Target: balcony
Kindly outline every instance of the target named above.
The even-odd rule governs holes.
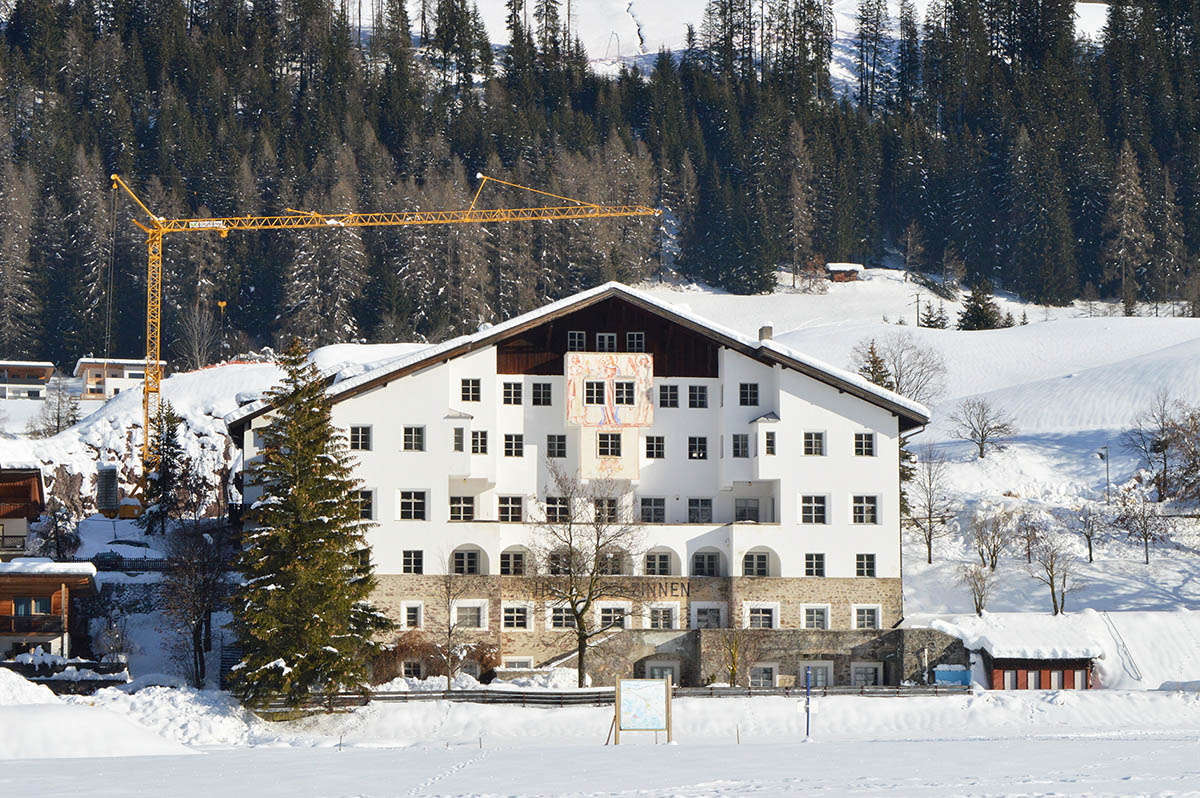
[[[35,502],[23,501],[13,502],[0,499],[0,518],[23,518],[31,520],[36,519],[40,514],[42,510],[41,505]]]
[[[61,634],[64,629],[62,617],[55,615],[0,615],[0,634],[49,635]]]
[[[23,552],[25,549],[26,540],[25,536],[11,535],[0,535],[0,552]]]

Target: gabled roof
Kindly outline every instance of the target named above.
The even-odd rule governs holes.
[[[885,409],[900,417],[901,432],[928,423],[931,414],[923,405],[875,385],[861,376],[814,359],[776,341],[751,338],[651,295],[618,282],[610,282],[565,298],[471,334],[455,338],[408,355],[382,361],[360,374],[344,380],[336,380],[336,368],[323,373],[330,382],[327,393],[335,403],[441,361],[448,360],[491,345],[537,325],[612,297],[623,299],[647,311],[688,328],[722,345],[765,363],[790,368]],[[264,398],[237,409],[223,418],[232,433],[270,409],[270,401]]]

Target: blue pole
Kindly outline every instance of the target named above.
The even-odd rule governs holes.
[[[811,689],[811,679],[812,671],[811,666],[806,666],[805,680],[806,692],[805,706],[806,724],[806,739],[810,738],[810,711]]]

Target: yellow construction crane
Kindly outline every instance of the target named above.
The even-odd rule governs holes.
[[[118,175],[112,174],[112,189],[122,188],[150,220],[145,224],[133,218],[133,223],[146,233],[148,257],[147,269],[146,363],[143,394],[144,430],[142,451],[144,466],[151,462],[150,425],[159,410],[162,370],[160,359],[161,327],[161,285],[164,236],[175,233],[219,233],[223,239],[231,231],[251,231],[285,229],[328,229],[332,228],[513,222],[520,221],[567,220],[660,215],[660,210],[640,205],[604,206],[546,192],[479,174],[480,184],[469,207],[463,210],[323,214],[315,212],[289,209],[280,215],[201,218],[163,218],[153,213]],[[475,208],[482,191],[488,181],[562,201],[570,204],[519,208]]]

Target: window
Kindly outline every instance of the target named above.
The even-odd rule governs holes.
[[[623,381],[614,381],[614,404],[631,406],[635,404],[635,396],[634,383],[631,381]]]
[[[502,390],[502,401],[504,405],[522,405],[522,383],[516,382],[504,382]]]
[[[689,436],[688,441],[688,460],[700,460],[707,459],[707,438],[702,436]]]
[[[856,554],[856,576],[861,577],[876,577],[876,555],[872,553],[868,554]]]
[[[852,663],[852,678],[854,687],[873,686],[879,686],[882,682],[882,666],[878,663]]]
[[[801,523],[812,524],[826,524],[826,496],[817,496],[807,495],[801,497]]]
[[[452,447],[453,451],[458,452],[465,452],[465,429],[461,427],[455,427],[453,430]]]
[[[665,498],[648,498],[644,497],[640,499],[640,518],[643,523],[665,523]]]
[[[879,609],[875,607],[857,607],[855,610],[855,629],[879,629]]]
[[[598,433],[597,440],[597,455],[600,457],[621,457],[621,433]]]
[[[403,429],[403,442],[402,446],[404,451],[425,451],[425,428],[422,426],[405,426]]]
[[[798,672],[797,686],[802,686],[805,681],[806,671],[808,675],[809,685],[813,688],[823,688],[832,685],[832,663],[828,661],[816,661],[812,662],[801,662]]]
[[[813,629],[824,630],[828,629],[828,615],[829,611],[827,607],[804,607],[804,628],[809,629]]]
[[[481,401],[481,382],[479,378],[465,378],[461,380],[461,400],[465,402],[477,402]]]
[[[758,383],[740,383],[739,388],[739,404],[742,406],[756,406],[759,404],[758,393]]]
[[[605,396],[605,383],[602,381],[585,381],[584,401],[586,405],[603,405]]]
[[[545,513],[547,521],[553,523],[564,523],[568,521],[570,516],[569,505],[569,500],[565,497],[547,497],[545,500]]]
[[[854,456],[875,456],[875,437],[874,433],[855,433],[854,438]]]
[[[410,678],[417,679],[421,678],[421,665],[420,661],[404,661],[402,667],[403,668],[402,675],[406,678]]]
[[[568,553],[560,551],[551,553],[548,558],[548,571],[550,575],[565,575],[569,573],[570,569],[570,558]]]
[[[732,457],[737,458],[749,458],[749,435],[742,433],[736,433],[732,435]]]
[[[645,336],[644,332],[626,332],[626,352],[645,352]]]
[[[716,577],[720,576],[720,555],[716,552],[698,552],[693,555],[692,566],[692,575],[700,577]]]
[[[479,574],[479,552],[476,550],[462,550],[453,552],[453,558],[452,563],[453,573],[460,575],[472,575]]]
[[[523,434],[505,434],[504,439],[504,456],[509,457],[523,457]]]
[[[455,624],[457,627],[479,629],[483,628],[482,606],[459,606],[455,608]]]
[[[659,392],[659,406],[662,408],[675,408],[679,407],[679,395],[678,386],[674,385],[660,385]]]
[[[502,552],[500,556],[500,575],[521,576],[525,575],[525,556],[524,552]]]
[[[499,496],[499,521],[504,522],[518,522],[522,521],[522,512],[523,498],[519,496]]]
[[[413,629],[421,628],[422,623],[422,606],[419,604],[407,604],[404,608],[405,627]]]
[[[502,612],[503,618],[502,622],[504,628],[515,629],[527,629],[530,627],[529,618],[529,609],[526,607],[504,607]]]
[[[751,607],[748,611],[748,624],[749,628],[760,628],[769,629],[774,628],[774,608],[768,607]]]
[[[532,405],[537,406],[552,406],[552,390],[551,383],[532,383]]]
[[[349,441],[350,449],[355,450],[371,450],[371,433],[372,431],[370,426],[351,426],[350,429]]]
[[[874,524],[878,523],[878,498],[875,496],[853,495],[852,512],[852,522],[856,524]]]
[[[689,408],[698,409],[708,407],[707,386],[697,385],[689,385]]]
[[[670,678],[670,683],[674,685],[678,684],[678,669],[675,664],[661,663],[647,663],[646,664],[646,678],[660,680]]]
[[[567,336],[567,351],[584,351],[586,348],[586,333],[583,331],[568,331]]]
[[[533,660],[530,658],[505,658],[503,667],[516,670],[523,669],[533,669]]]
[[[473,496],[452,496],[450,499],[450,521],[472,521],[475,517],[475,501]]]
[[[661,459],[665,458],[665,440],[664,436],[647,436],[645,440],[645,454],[647,459]]]
[[[734,520],[742,522],[759,522],[759,498],[735,498],[735,513]]]
[[[426,520],[426,495],[424,491],[400,491],[400,520]]]
[[[764,552],[752,552],[744,555],[743,562],[743,575],[749,577],[765,577],[769,576],[769,555]]]
[[[616,352],[616,333],[596,333],[596,352]]]
[[[825,452],[825,436],[824,432],[803,432],[803,454],[809,456],[822,456]]]
[[[625,628],[626,611],[620,607],[600,607],[600,625],[604,628]]]
[[[567,454],[566,434],[550,434],[547,436],[546,453],[547,458],[565,458]]]
[[[775,678],[776,670],[774,666],[754,666],[750,668],[748,680],[750,688],[771,688],[775,687]]]
[[[551,627],[557,629],[571,629],[575,628],[575,618],[571,611],[567,608],[556,607],[551,610]]]
[[[700,629],[711,628],[722,628],[721,613],[720,608],[706,608],[696,608],[696,622],[695,627]]]
[[[776,433],[773,431],[767,431],[765,434],[765,443],[764,447],[766,455],[771,456],[776,455]]]
[[[51,614],[51,597],[16,597],[13,599],[14,605],[14,615],[20,616],[39,615],[46,615]]]
[[[805,576],[812,577],[825,577],[825,553],[807,553],[805,556]]]
[[[649,611],[649,629],[674,629],[674,612],[673,608],[667,607],[651,607]]]
[[[471,432],[472,450],[472,454],[487,454],[488,450],[488,434],[486,430],[474,430]]]
[[[712,523],[712,499],[708,498],[689,498],[688,503],[688,523]]]
[[[409,574],[423,574],[423,551],[419,550],[404,550],[402,554],[402,573]]]
[[[357,496],[359,507],[359,518],[368,520],[374,518],[373,505],[374,490],[361,490],[357,492]]]
[[[620,575],[623,573],[624,559],[624,555],[618,552],[603,553],[598,572],[605,575]]]
[[[618,506],[616,498],[601,497],[593,499],[594,509],[594,517],[597,522],[608,523],[613,523],[617,521],[618,513]]]
[[[461,664],[460,671],[464,674],[472,677],[478,679],[481,673],[480,663],[475,660],[464,660]]]
[[[667,576],[671,575],[671,557],[669,553],[661,552],[653,552],[645,555],[645,575],[652,576]]]

